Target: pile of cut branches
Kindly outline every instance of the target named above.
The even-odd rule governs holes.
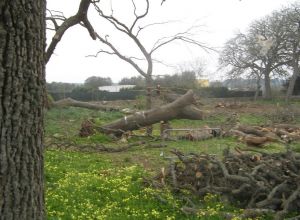
[[[191,192],[191,195],[199,197],[201,200],[207,193],[221,195],[222,198],[249,211],[250,210],[268,210],[273,213],[276,212],[275,219],[282,219],[284,215],[291,211],[300,211],[300,154],[299,154],[288,149],[287,152],[268,154],[262,152],[256,153],[244,153],[246,152],[238,149],[238,153],[232,153],[228,150],[224,151],[224,157],[221,159],[214,155],[203,154],[205,153],[184,155],[180,152],[176,150],[172,151],[180,160],[173,161],[167,169],[163,169],[155,178],[151,184],[158,186],[170,186],[174,191],[179,192],[182,190]]]

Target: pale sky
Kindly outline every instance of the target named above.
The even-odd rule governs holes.
[[[173,21],[168,24],[153,26],[141,33],[140,38],[142,43],[150,50],[154,42],[161,37],[170,36],[183,31],[194,25],[202,25],[193,31],[195,34],[193,38],[204,43],[209,46],[220,49],[227,40],[234,36],[239,30],[244,31],[251,22],[262,17],[283,6],[296,1],[294,0],[175,0],[168,0],[161,6],[161,0],[150,0],[150,10],[148,16],[138,24],[141,26],[156,22]],[[96,54],[96,51],[107,48],[97,40],[93,41],[86,30],[80,26],[76,26],[71,28],[66,32],[51,58],[46,67],[46,76],[47,82],[58,82],[83,83],[85,79],[91,76],[110,77],[115,83],[124,77],[130,77],[139,75],[131,66],[115,56],[102,54],[96,58],[86,56]],[[196,60],[202,60],[208,64],[205,73],[209,79],[216,79],[221,76],[216,73],[218,55],[214,52],[207,53],[201,48],[176,41],[170,44],[155,53],[154,58],[159,60],[170,66],[166,66],[158,63],[154,64],[153,75],[173,74],[178,70],[178,66],[183,66]],[[97,33],[103,36],[109,35],[109,38],[124,55],[131,56],[141,57],[132,40],[128,39],[125,35],[114,31],[110,24],[99,17],[91,4],[89,11],[89,18]],[[132,21],[133,11],[131,0],[100,0],[107,3],[104,9],[109,13],[112,4],[114,15],[129,24]],[[76,14],[80,0],[47,0],[47,9],[63,11],[66,17]],[[136,0],[138,10],[142,10],[144,0]],[[51,31],[47,35],[48,41],[52,39]]]

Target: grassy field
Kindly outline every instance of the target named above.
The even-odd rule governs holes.
[[[100,134],[96,134],[90,137],[84,138],[79,137],[78,133],[81,123],[84,119],[97,118],[97,123],[102,124],[124,116],[118,112],[103,112],[72,108],[52,109],[47,112],[46,119],[46,144],[48,148],[45,154],[46,194],[46,200],[48,219],[224,219],[218,214],[225,211],[233,213],[238,218],[240,210],[223,203],[215,195],[208,195],[198,204],[202,211],[195,215],[186,215],[179,209],[187,203],[179,196],[170,192],[166,189],[160,191],[143,185],[143,177],[151,177],[169,162],[160,155],[170,156],[170,150],[175,148],[185,152],[204,152],[221,155],[224,149],[244,145],[233,138],[218,138],[195,142],[185,141],[173,141],[167,142],[167,147],[150,149],[146,148],[134,147],[128,151],[117,153],[92,153],[69,150],[53,149],[51,143],[62,141],[66,143],[69,142],[80,145],[85,145],[99,143],[115,146],[122,144],[110,137]],[[178,120],[172,121],[172,127],[179,128],[200,127],[204,125],[217,126],[224,123],[232,113],[238,113],[240,122],[244,124],[250,124],[254,125],[267,123],[271,120],[281,120],[285,108],[278,108],[284,104],[276,102],[260,102],[239,110],[207,109],[210,113],[206,119],[202,121]],[[284,146],[274,143],[266,145],[264,151],[275,152],[283,150]],[[296,143],[291,146],[299,151],[300,143]],[[292,122],[300,124],[300,118],[295,117]],[[158,134],[158,126],[154,126],[155,130],[154,134]],[[295,103],[291,106],[300,107],[300,103]],[[138,138],[134,138],[128,142],[135,142]]]

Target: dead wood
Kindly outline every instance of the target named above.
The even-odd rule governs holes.
[[[68,98],[64,99],[54,102],[52,106],[55,107],[62,107],[71,106],[75,107],[86,108],[94,110],[109,111],[115,111],[119,110],[118,108],[111,106],[104,105],[100,104],[85,102],[78,101],[71,98]]]
[[[295,141],[300,140],[300,129],[298,126],[292,125],[286,125],[280,124],[282,125],[264,126],[254,126],[242,125],[238,124],[238,125],[231,129],[227,134],[232,136],[236,136],[240,138],[240,140],[244,142],[248,145],[255,146],[262,146],[266,143],[271,142],[288,143],[292,141]]]
[[[193,90],[189,90],[186,94],[180,97],[171,103],[152,109],[145,111],[137,112],[133,114],[120,119],[108,124],[97,128],[101,132],[107,134],[113,134],[119,136],[126,131],[130,131],[139,129],[153,124],[162,121],[168,121],[174,119],[186,119],[199,120],[203,119],[203,112],[195,107],[191,106],[195,102]]]
[[[87,137],[92,135],[96,133],[95,129],[94,128],[94,123],[90,120],[84,120],[81,125],[81,128],[79,132],[79,136],[82,137]]]
[[[198,110],[198,106],[203,106],[203,105],[198,99],[197,101],[194,94],[194,99],[192,103],[191,104],[187,106],[182,109],[184,115],[188,116],[187,117],[186,119],[190,119],[195,120],[195,118],[199,118],[199,120],[202,120],[203,118],[203,110],[202,112],[199,108]],[[168,93],[163,96],[163,99],[168,102],[172,102],[181,97],[181,95],[173,93]]]
[[[246,153],[243,149],[239,149],[238,154],[226,151],[222,160],[213,155],[203,154],[205,153],[185,155],[177,150],[171,152],[177,156],[178,160],[175,164],[173,160],[165,170],[164,175],[159,175],[153,179],[157,186],[168,186],[177,191],[186,190],[190,191],[193,196],[195,195],[199,196],[199,202],[206,193],[221,195],[227,201],[235,205],[245,209],[244,216],[251,217],[260,215],[271,212],[275,212],[275,219],[282,219],[288,212],[299,212],[300,208],[300,171],[299,154],[288,149],[286,152],[271,154],[264,153],[257,155]],[[184,212],[189,213],[197,213],[197,207],[184,207]]]

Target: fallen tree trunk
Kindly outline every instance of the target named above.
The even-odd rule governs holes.
[[[109,106],[98,104],[93,103],[85,102],[78,101],[71,98],[67,98],[65,99],[64,99],[57,101],[53,103],[52,104],[53,107],[62,107],[69,106],[85,108],[96,110],[109,111],[115,111],[119,110],[118,108],[111,106]]]
[[[99,127],[100,132],[108,134],[113,134],[118,136],[127,131],[136,130],[142,127],[148,126],[161,121],[168,121],[174,119],[182,119],[203,120],[203,112],[191,104],[195,103],[194,94],[192,90],[189,90],[186,94],[180,97],[171,103],[164,105],[163,106],[145,111],[138,112],[115,121],[109,124]]]
[[[183,108],[182,111],[185,116],[188,116],[184,119],[189,119],[194,120],[194,119],[199,117],[200,113],[201,115],[201,121],[203,118],[203,111],[200,110],[196,107],[200,105],[203,106],[202,102],[196,101],[194,98],[193,103],[190,104],[192,105],[188,105]],[[169,93],[171,94],[166,94],[162,97],[168,102],[172,102],[181,97],[181,95],[173,93]]]

